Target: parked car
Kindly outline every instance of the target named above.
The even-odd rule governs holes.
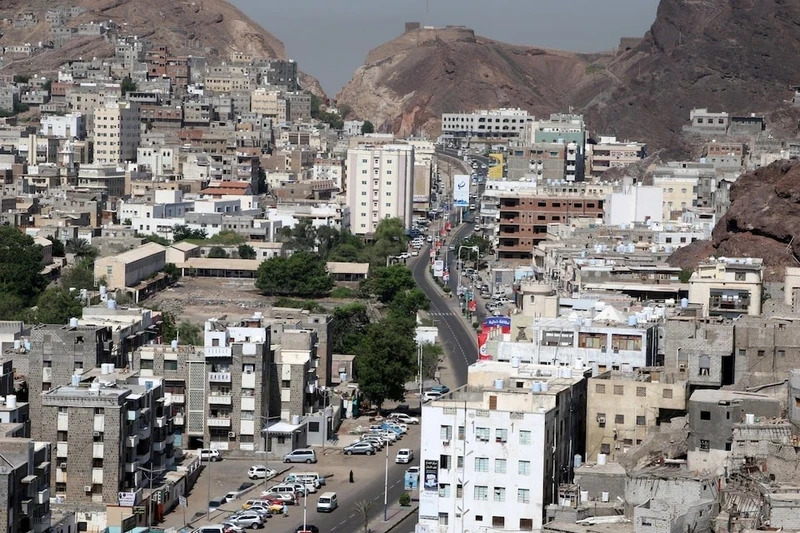
[[[375,449],[370,443],[366,442],[358,442],[345,447],[344,446],[343,450],[346,455],[361,454],[368,455],[372,455],[375,453]]]
[[[324,484],[324,478],[315,472],[294,472],[296,473],[291,473],[284,478],[284,483],[303,483],[307,485],[313,485],[315,489]]]
[[[399,464],[406,464],[412,462],[414,457],[413,450],[406,448],[401,448],[397,453],[395,458],[395,462]]]
[[[419,424],[419,419],[415,417],[409,415],[405,413],[392,413],[389,418],[406,424]]]
[[[295,533],[319,533],[319,529],[316,525],[307,524],[304,526],[301,524],[295,531]]]
[[[433,391],[438,392],[443,395],[448,393],[451,390],[445,385],[438,385],[433,387],[429,390]]]
[[[211,524],[196,529],[191,533],[235,533],[239,528],[232,526],[224,524]]]
[[[208,504],[208,508],[209,512],[213,512],[226,503],[226,501],[227,501],[225,497],[221,497],[210,500]]]
[[[362,436],[359,440],[354,442],[353,444],[360,442],[366,442],[372,444],[376,451],[382,449],[387,443],[377,434],[367,434]]]
[[[213,449],[201,449],[198,453],[199,457],[201,461],[221,461],[222,457],[219,450]]]
[[[307,493],[304,485],[297,483],[281,483],[274,486],[269,489],[269,492],[280,494],[290,493],[294,494],[295,493],[303,495]]]
[[[439,393],[434,391],[426,391],[423,395],[423,402],[425,403],[432,400],[437,400],[441,398],[442,394]]]
[[[277,493],[266,490],[261,493],[261,498],[265,500],[276,501],[282,502],[288,505],[293,505],[295,500],[293,491],[287,492]]]
[[[338,507],[338,497],[336,492],[324,492],[319,498],[317,502],[317,512],[331,512]]]
[[[263,465],[252,465],[248,471],[248,477],[251,479],[270,479],[278,473],[274,469],[270,469]]]
[[[255,512],[246,511],[241,514],[232,516],[225,522],[235,525],[239,527],[254,529],[259,529],[263,527],[265,519],[259,514]]]
[[[315,451],[312,449],[297,449],[289,453],[284,456],[284,463],[316,463],[317,459]]]
[[[417,474],[417,476],[420,472],[420,467],[418,466],[411,466],[406,470],[406,474]]]

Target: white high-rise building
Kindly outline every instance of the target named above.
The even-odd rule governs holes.
[[[350,210],[350,230],[355,235],[369,235],[374,232],[381,220],[388,218],[401,218],[406,228],[410,228],[412,217],[414,164],[415,158],[413,145],[404,144],[387,144],[383,145],[364,145],[348,150],[347,163],[347,204]]]
[[[138,105],[127,102],[120,102],[112,100],[101,107],[96,108],[94,114],[94,163],[99,164],[116,164],[128,161],[135,161],[140,137],[139,113]]]
[[[419,523],[428,526],[428,531],[538,531],[542,527],[545,509],[557,496],[559,483],[572,483],[574,455],[583,454],[585,425],[586,376],[590,374],[588,369],[558,366],[480,361],[469,367],[468,384],[423,407],[421,446]]]

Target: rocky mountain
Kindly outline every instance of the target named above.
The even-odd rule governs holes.
[[[800,265],[800,160],[784,160],[742,175],[732,186],[730,192],[731,205],[728,211],[718,222],[713,231],[711,241],[698,241],[676,251],[668,260],[670,264],[684,268],[693,268],[699,262],[712,255],[720,257],[760,257],[764,259],[766,277],[770,280],[783,280],[785,267]]]
[[[36,23],[29,27],[11,23],[0,26],[0,47],[16,44],[46,42],[51,40],[51,24],[45,20],[45,13],[56,8],[78,6],[84,11],[66,22],[66,26],[76,28],[79,24],[112,20],[120,26],[122,35],[135,35],[145,39],[157,46],[166,45],[174,55],[204,55],[211,62],[227,60],[232,52],[237,51],[263,57],[286,58],[286,51],[282,42],[225,0],[180,0],[169,2],[154,0],[4,0],[0,5],[0,18],[13,21],[26,13],[35,13]],[[19,58],[6,68],[15,72],[53,71],[68,59],[76,58],[107,57],[113,54],[113,46],[100,38],[70,38],[65,46],[40,53],[29,59]],[[310,89],[324,95],[317,80],[304,74],[300,79]]]
[[[467,28],[410,31],[370,52],[364,66],[358,69],[338,97],[364,119],[368,118],[396,132],[421,131],[438,134],[440,113],[503,106],[523,107],[537,114],[566,111],[569,106],[586,114],[589,126],[598,133],[616,134],[619,138],[644,139],[652,146],[681,152],[683,139],[681,126],[687,123],[690,108],[703,107],[735,113],[762,113],[768,115],[772,128],[796,130],[799,114],[783,102],[790,97],[789,83],[799,81],[794,59],[800,51],[800,2],[783,0],[661,0],[653,26],[642,39],[624,39],[616,51],[599,54],[578,54],[509,45],[474,35]]]

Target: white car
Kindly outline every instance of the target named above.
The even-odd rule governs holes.
[[[419,424],[419,419],[411,416],[405,413],[392,413],[389,418],[401,423],[408,424]]]
[[[433,237],[429,235],[428,237],[427,235],[427,239],[426,239],[428,243],[431,243],[433,241]]]
[[[414,257],[419,256],[419,251],[416,249],[415,249],[411,251],[411,256]]]
[[[273,469],[270,469],[263,465],[252,465],[248,471],[248,477],[253,480],[258,479],[270,479],[275,476],[277,472]]]
[[[437,400],[441,398],[442,394],[438,392],[432,391],[426,391],[423,395],[423,402],[426,403],[432,400]]]
[[[399,260],[400,259],[408,259],[410,256],[410,254],[406,252],[404,252],[398,255]]]
[[[398,464],[407,464],[413,461],[414,457],[413,450],[406,448],[398,450],[396,455],[395,462]]]
[[[199,457],[201,461],[221,461],[222,457],[218,449],[201,449],[198,453]]]

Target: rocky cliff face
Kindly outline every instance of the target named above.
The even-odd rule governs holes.
[[[572,104],[564,87],[575,87],[595,78],[586,69],[594,57],[570,53],[509,45],[477,36],[468,28],[452,27],[440,29],[422,29],[412,30],[370,52],[365,65],[359,68],[337,98],[339,102],[349,105],[357,116],[371,120],[384,129],[404,134],[421,132],[437,135],[441,113],[473,110],[477,108],[522,107],[539,114],[565,108]]]
[[[735,182],[730,191],[731,207],[714,228],[711,241],[696,242],[675,252],[669,259],[669,263],[684,268],[691,268],[711,255],[726,257],[760,257],[764,259],[766,277],[770,280],[783,280],[785,266],[797,266],[800,255],[800,160],[777,162],[753,172],[746,173]]]
[[[173,2],[154,0],[6,0],[0,4],[0,16],[14,20],[19,13],[32,12],[37,15],[37,24],[30,28],[13,28],[10,24],[3,26],[0,45],[6,45],[40,41],[45,42],[51,40],[51,25],[44,20],[46,11],[61,6],[78,6],[84,9],[83,13],[67,22],[67,26],[72,27],[82,23],[112,20],[122,27],[124,35],[136,35],[156,46],[166,45],[172,54],[205,56],[211,62],[227,60],[232,52],[237,51],[263,57],[286,58],[286,52],[283,43],[225,0],[181,0]],[[33,58],[16,60],[9,68],[16,72],[44,72],[56,70],[65,61],[75,58],[107,57],[113,55],[113,47],[99,38],[72,38],[65,47],[36,54]],[[318,81],[304,74],[301,79],[321,93]]]
[[[800,2],[781,0],[661,0],[655,21],[644,38],[612,53],[588,55],[514,46],[478,37],[467,29],[415,30],[373,50],[338,97],[363,118],[374,120],[397,132],[423,130],[438,133],[438,120],[442,112],[471,110],[482,107],[519,106],[538,114],[567,110],[568,105],[586,114],[588,123],[596,132],[614,134],[621,138],[645,139],[654,147],[668,147],[668,154],[685,150],[681,126],[688,122],[689,110],[695,106],[738,113],[767,113],[774,128],[795,129],[800,115],[783,103],[790,96],[788,84],[797,81],[796,58],[800,50]]]

